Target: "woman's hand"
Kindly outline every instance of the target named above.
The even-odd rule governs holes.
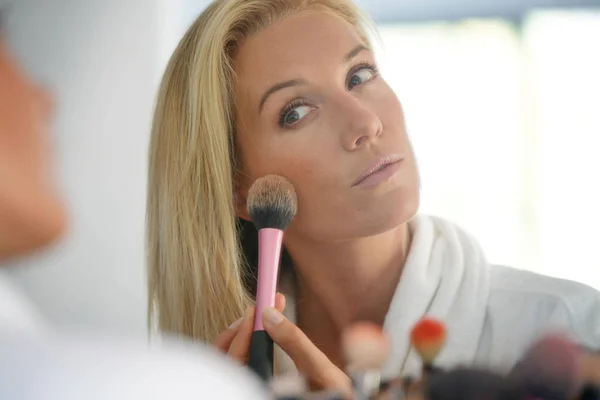
[[[338,391],[346,398],[353,398],[350,379],[345,373],[329,360],[329,358],[294,324],[286,318],[276,308],[267,308],[263,313],[263,324],[272,339],[276,343],[290,356],[299,372],[304,376],[318,389],[322,389]]]
[[[351,382],[347,375],[328,359],[326,355],[317,348],[301,330],[281,313],[285,307],[285,297],[279,293],[276,298],[276,308],[267,308],[262,317],[264,327],[275,343],[291,357],[300,373],[319,389],[335,390],[347,396],[351,393]],[[251,307],[246,312],[244,316],[235,322],[218,336],[212,344],[245,365],[248,360],[251,337],[253,330],[255,308]]]
[[[254,327],[254,323],[255,307],[249,307],[244,314],[244,316],[235,321],[224,331],[220,333],[214,341],[213,345],[239,362],[243,364],[247,364],[249,355],[250,343]],[[275,306],[277,310],[283,311],[285,307],[285,297],[279,293],[276,296]]]

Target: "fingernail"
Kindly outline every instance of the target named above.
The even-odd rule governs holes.
[[[282,322],[284,318],[284,317],[279,311],[272,307],[268,307],[263,311],[263,315],[267,322],[272,325],[276,325]]]
[[[239,327],[239,326],[242,322],[244,318],[245,317],[241,317],[235,321],[230,325],[228,329],[233,330]]]

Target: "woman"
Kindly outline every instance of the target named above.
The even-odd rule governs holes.
[[[383,374],[417,373],[420,361],[408,344],[408,330],[425,313],[439,317],[449,326],[449,341],[437,362],[443,366],[479,363],[505,368],[511,366],[534,338],[549,328],[569,330],[583,346],[597,346],[600,342],[600,295],[595,291],[582,285],[488,264],[475,240],[459,228],[441,219],[419,215],[419,178],[399,99],[379,74],[367,32],[368,20],[349,0],[214,0],[187,32],[172,57],[162,81],[155,114],[150,152],[148,226],[150,311],[155,311],[159,329],[210,342],[245,363],[252,324],[252,276],[255,272],[255,234],[244,206],[249,187],[256,178],[269,174],[283,175],[295,186],[298,196],[298,214],[287,230],[284,242],[289,270],[283,278],[282,290],[287,297],[286,318],[272,308],[262,316],[267,328],[286,355],[277,360],[280,372],[296,367],[320,387],[346,385],[339,345],[341,331],[355,320],[368,320],[382,325],[392,336],[392,353]],[[274,329],[284,326],[288,335],[284,341]]]

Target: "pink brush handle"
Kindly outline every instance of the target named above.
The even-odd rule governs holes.
[[[277,290],[277,286],[280,257],[283,235],[283,231],[276,229],[268,228],[264,228],[258,231],[258,244],[259,248],[258,259],[258,278],[256,300],[256,309],[254,326],[254,330],[264,330],[262,319],[262,314],[265,308],[275,306],[275,298]]]

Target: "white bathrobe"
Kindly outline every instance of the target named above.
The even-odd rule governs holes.
[[[515,364],[531,342],[545,332],[559,330],[570,334],[579,344],[591,348],[600,348],[600,293],[582,284],[548,277],[521,270],[489,264],[475,239],[453,224],[438,218],[420,215],[409,223],[413,238],[402,275],[384,322],[384,329],[391,335],[392,351],[383,371],[385,377],[407,374],[418,375],[421,367],[420,359],[409,343],[409,332],[417,320],[426,315],[441,319],[448,328],[447,343],[435,363],[441,367],[451,367],[459,364],[488,366],[505,370]],[[278,348],[276,363],[278,374],[295,373],[294,363]],[[288,303],[285,315],[294,322],[294,294],[287,291]]]

